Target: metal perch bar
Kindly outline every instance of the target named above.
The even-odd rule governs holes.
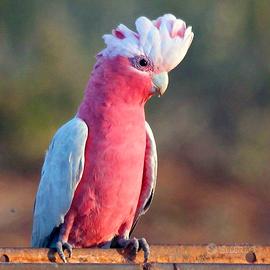
[[[206,245],[157,245],[151,246],[151,254],[148,262],[156,264],[175,264],[179,263],[188,264],[243,264],[253,265],[262,264],[270,264],[270,246],[236,245],[221,245],[210,244]],[[68,261],[72,264],[90,264],[128,264],[132,263],[139,264],[143,264],[143,253],[139,252],[133,262],[128,261],[127,257],[123,250],[109,249],[74,249],[72,257]],[[54,262],[61,263],[61,261],[54,250],[45,249],[23,248],[0,248],[0,254],[1,262],[5,264],[5,265],[13,263],[33,263],[37,264]]]

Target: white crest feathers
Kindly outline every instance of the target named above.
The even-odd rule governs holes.
[[[177,66],[182,60],[186,54],[188,49],[190,46],[194,35],[191,26],[187,27],[184,21],[176,18],[173,14],[166,14],[152,21],[145,17],[139,17],[135,22],[137,33],[131,30],[122,24],[112,31],[112,34],[107,34],[103,36],[105,42],[107,46],[101,53],[105,56],[112,57],[119,55],[127,57],[132,57],[140,55],[145,55],[151,59],[157,71],[169,71]]]

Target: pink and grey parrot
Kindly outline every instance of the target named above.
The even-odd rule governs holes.
[[[150,126],[145,120],[144,104],[155,94],[162,95],[166,90],[168,83],[168,72],[177,66],[183,59],[193,39],[193,33],[191,27],[186,27],[185,22],[169,13],[153,21],[145,17],[140,17],[135,21],[137,33],[121,24],[109,34],[103,36],[106,46],[97,56],[97,60],[86,88],[84,98],[78,109],[76,116],[60,128],[54,136],[47,152],[41,174],[41,178],[36,198],[33,218],[32,247],[48,247],[56,248],[61,259],[66,262],[63,250],[66,249],[71,257],[72,247],[82,247],[127,248],[132,256],[141,248],[144,252],[145,261],[149,255],[149,246],[145,239],[129,238],[138,220],[148,209],[153,198],[157,175],[157,157],[155,141]]]

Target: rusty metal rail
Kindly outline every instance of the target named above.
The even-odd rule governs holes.
[[[210,244],[206,245],[183,245],[161,246],[156,245],[151,247],[151,255],[147,265],[143,265],[143,253],[139,252],[134,261],[129,261],[123,250],[107,249],[74,249],[72,257],[67,264],[62,264],[55,251],[47,249],[19,248],[0,248],[0,270],[9,269],[29,269],[33,270],[62,269],[105,269],[126,269],[130,270],[137,269],[160,269],[177,270],[208,269],[212,270],[221,269],[270,269],[270,246],[236,245],[221,245]]]

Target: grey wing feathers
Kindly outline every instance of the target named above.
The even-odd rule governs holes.
[[[32,241],[32,247],[46,247],[47,245],[48,238],[53,229],[63,223],[65,215],[69,209],[77,186],[82,176],[84,165],[84,156],[85,146],[88,135],[88,127],[84,121],[75,117],[59,129],[52,140],[45,158],[45,161],[42,170],[40,183],[36,197],[33,220]]]
[[[148,123],[145,121],[146,135],[146,148],[145,153],[144,168],[142,186],[138,204],[133,224],[130,233],[131,234],[135,227],[141,215],[142,215],[148,210],[153,199],[156,184],[157,174],[157,153],[155,140],[151,129]]]

